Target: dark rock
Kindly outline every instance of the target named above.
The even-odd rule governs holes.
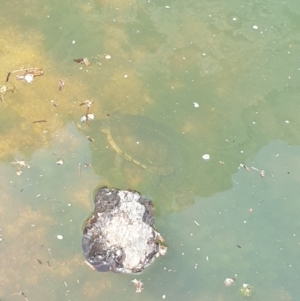
[[[140,272],[147,266],[154,261],[155,258],[166,253],[167,248],[163,243],[163,239],[159,233],[154,230],[154,208],[151,200],[142,197],[138,192],[125,190],[111,189],[104,187],[98,190],[95,197],[95,205],[94,212],[87,222],[84,229],[82,243],[84,254],[88,263],[95,269],[102,272],[111,271],[115,272],[134,273]]]

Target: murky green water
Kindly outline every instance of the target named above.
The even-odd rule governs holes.
[[[43,68],[44,74],[30,83],[17,81],[13,73],[8,82],[18,90],[4,95],[0,113],[0,163],[1,188],[0,223],[1,248],[0,300],[139,300],[178,300],[219,301],[246,300],[239,291],[244,283],[252,285],[254,290],[251,300],[299,300],[299,225],[300,139],[299,132],[300,8],[297,1],[150,1],[107,0],[47,1],[28,0],[24,2],[10,1],[2,4],[0,14],[2,25],[0,31],[1,85],[6,85],[6,74],[23,66]],[[94,191],[101,185],[139,190],[143,195],[153,198],[156,208],[156,224],[169,246],[167,256],[158,259],[140,275],[125,275],[94,272],[85,264],[81,244],[82,225],[92,210]],[[138,115],[134,132],[142,141],[129,155],[147,168],[117,155],[103,130],[108,124],[118,128],[117,116]],[[89,111],[96,116],[89,126],[79,121],[86,113],[86,105],[79,105],[89,99],[95,101]],[[131,280],[137,277],[144,282],[144,291],[137,295]],[[27,161],[31,168],[21,167],[12,163],[15,159]],[[72,59],[87,57],[91,65],[77,64]],[[233,286],[225,287],[224,280],[228,277],[237,278]],[[131,132],[121,146],[126,150],[133,136]],[[61,93],[58,89],[58,79],[64,79],[65,87]],[[163,170],[154,172],[151,166],[158,161]],[[112,135],[116,144],[121,138],[116,129]],[[150,134],[157,130],[160,138],[155,142]],[[61,157],[65,163],[60,166],[55,163]],[[202,159],[204,154],[210,154],[209,162]],[[47,120],[42,123],[32,123],[38,120]]]

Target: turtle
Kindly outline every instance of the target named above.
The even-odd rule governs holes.
[[[158,213],[167,212],[184,208],[189,204],[194,203],[194,197],[189,185],[185,180],[190,181],[189,176],[183,166],[184,162],[184,150],[182,140],[182,136],[180,136],[170,127],[143,115],[135,115],[119,112],[110,113],[110,116],[103,117],[92,121],[89,127],[86,123],[81,123],[77,126],[84,131],[89,131],[89,138],[93,137],[90,145],[92,153],[92,165],[95,172],[100,175],[100,180],[98,186],[116,187],[141,191],[145,195],[153,199]],[[106,265],[97,268],[100,269],[105,269]]]
[[[176,139],[173,132],[161,124],[160,124],[145,116],[133,115],[122,115],[117,117],[111,118],[108,125],[102,128],[102,132],[105,134],[110,147],[117,155],[122,156],[125,160],[129,161],[143,169],[155,174],[162,175],[173,174],[180,162],[178,154],[178,148],[176,145]]]
[[[138,273],[148,266],[160,255],[165,255],[167,251],[167,247],[161,234],[157,232],[154,223],[154,206],[152,200],[144,197],[138,192],[133,190],[123,190],[112,188],[100,187],[95,195],[94,204],[94,211],[84,224],[82,242],[82,247],[87,264],[95,270],[102,272],[113,271],[111,272],[134,273]]]

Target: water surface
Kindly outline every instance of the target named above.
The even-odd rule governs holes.
[[[44,75],[29,83],[17,81],[13,73],[9,81],[17,90],[4,96],[0,111],[1,241],[0,297],[4,300],[21,300],[23,292],[28,300],[46,299],[51,300],[132,300],[185,299],[207,301],[244,300],[239,291],[244,282],[254,286],[253,300],[298,300],[299,205],[299,93],[299,6],[297,2],[253,1],[117,1],[43,1],[29,0],[24,4],[14,0],[3,5],[0,13],[2,24],[0,31],[1,85],[5,85],[6,74],[23,66],[44,68]],[[156,208],[156,224],[169,246],[169,252],[138,276],[94,272],[85,264],[81,245],[82,225],[92,210],[94,192],[101,185],[135,189],[152,198]],[[119,115],[138,115],[141,128],[155,124],[163,140],[157,146],[172,145],[170,156],[176,153],[176,159],[171,165],[172,173],[158,174],[116,155],[102,127]],[[95,101],[89,111],[96,116],[88,125],[79,121],[86,113],[86,105],[79,105],[89,99]],[[144,282],[144,289],[141,295],[135,293],[131,280],[137,277]],[[20,168],[12,163],[15,159],[27,161],[31,168]],[[223,282],[228,276],[237,278],[233,287],[226,287]],[[87,57],[91,65],[77,64],[72,59]],[[143,158],[137,150],[134,159],[151,164],[150,158]],[[66,81],[62,93],[58,89],[58,79]],[[210,154],[210,161],[201,159],[204,154]],[[55,164],[61,157],[64,165]],[[31,123],[42,119],[48,122]]]

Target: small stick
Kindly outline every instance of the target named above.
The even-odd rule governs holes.
[[[20,291],[22,292],[12,294],[12,295],[16,295],[23,296],[24,297],[26,301],[29,301],[25,294],[23,293],[25,292]]]
[[[251,171],[250,170],[246,165],[242,164],[240,164],[240,167],[242,167],[246,169],[247,171]]]
[[[42,261],[38,259],[35,259],[35,261],[41,265],[42,265]]]
[[[31,122],[33,123],[43,123],[48,121],[45,120],[38,120],[36,121]]]
[[[11,73],[10,71],[7,75],[6,82],[8,82],[9,78],[11,74]]]

